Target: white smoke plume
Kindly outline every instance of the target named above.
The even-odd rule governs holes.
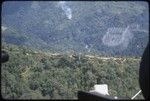
[[[71,8],[70,8],[67,6],[65,1],[61,1],[60,0],[59,5],[65,13],[68,19],[72,19],[72,12]]]
[[[31,8],[34,9],[35,9],[35,10],[40,8],[39,2],[35,1],[33,1],[31,5]]]
[[[123,48],[121,49],[126,49],[127,48],[129,43],[133,37],[133,35],[130,31],[129,26],[126,28],[109,28],[107,32],[103,37],[102,40],[103,44],[109,47],[112,47],[119,46],[119,45]]]
[[[2,32],[8,29],[6,28],[8,27],[2,26],[1,26]]]

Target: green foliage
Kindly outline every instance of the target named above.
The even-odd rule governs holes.
[[[18,47],[14,45],[3,44],[2,48],[10,54],[10,60],[6,63],[2,64],[2,74],[1,72],[2,78],[2,94],[3,98],[8,99],[77,99],[77,92],[80,90],[87,91],[92,90],[95,84],[104,84],[102,83],[108,84],[109,94],[112,96],[124,97],[131,98],[139,90],[138,73],[140,58],[128,58],[123,57],[117,60],[111,59],[106,60],[102,58],[95,58],[97,57],[90,58],[83,55],[79,56],[75,54],[71,56],[67,55],[58,56],[52,55],[48,53],[36,52],[29,49],[25,47]],[[140,96],[136,97],[139,99],[143,98],[141,94]]]

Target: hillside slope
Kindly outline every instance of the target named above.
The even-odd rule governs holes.
[[[33,51],[32,49],[24,47],[20,47],[13,45],[7,44],[3,44],[2,47],[3,50],[7,51],[10,56],[9,62],[2,64],[1,70],[2,70],[1,74],[2,79],[1,83],[2,93],[3,98],[10,99],[14,98],[17,99],[77,99],[77,91],[81,90],[86,91],[92,90],[95,84],[108,84],[109,94],[113,96],[131,98],[139,89],[138,77],[138,73],[140,58],[136,58],[132,57],[128,58],[126,57],[112,58],[88,55],[80,55],[74,54],[70,55],[66,54],[46,53],[39,51]],[[136,98],[143,98],[141,94]]]
[[[113,2],[105,1],[107,2],[98,1],[94,2],[86,1],[81,2],[79,1],[59,2],[55,1],[45,2],[37,2],[33,1],[27,2],[20,2],[15,1],[11,2],[4,2],[2,6],[2,26],[3,26],[9,29],[14,29],[19,35],[14,34],[6,31],[2,32],[2,38],[4,38],[6,43],[12,43],[16,45],[32,47],[33,48],[46,51],[53,50],[56,52],[60,52],[64,53],[67,51],[74,51],[77,53],[86,53],[90,54],[93,53],[100,54],[108,56],[141,56],[148,41],[149,17],[148,6],[148,2],[134,1],[128,2],[124,1],[118,2],[111,1]],[[130,27],[126,33],[125,34],[126,28]],[[70,16],[72,18],[67,18]]]

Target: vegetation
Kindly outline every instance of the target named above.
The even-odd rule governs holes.
[[[115,59],[111,58],[109,59],[105,59],[101,57],[95,56],[92,58],[85,55],[70,54],[56,55],[44,52],[34,51],[25,47],[20,47],[4,43],[2,45],[2,49],[8,52],[10,56],[10,60],[6,63],[2,64],[1,71],[2,69],[1,75],[2,79],[1,80],[1,93],[3,98],[8,99],[77,99],[77,92],[80,90],[84,91],[88,91],[92,90],[95,84],[108,84],[109,94],[112,96],[116,96],[121,97],[130,98],[136,93],[140,90],[139,85],[138,78],[138,74],[140,58],[131,58],[123,57],[119,59]],[[141,94],[136,98],[143,98]]]
[[[98,1],[94,2],[86,1],[81,2],[75,1],[70,1],[65,3],[72,11],[72,19],[68,19],[62,9],[58,6],[59,2],[52,1],[48,2],[37,2],[33,1],[29,2],[20,2],[14,1],[12,2],[4,2],[2,6],[3,7],[2,12],[2,25],[8,29],[2,32],[2,38],[5,42],[21,46],[26,46],[34,48],[38,50],[43,50],[45,51],[54,50],[54,52],[60,52],[64,53],[67,51],[74,51],[77,53],[81,52],[82,53],[88,53],[92,54],[93,53],[111,56],[141,56],[148,41],[149,18],[148,7],[148,2],[141,2],[136,1],[128,2],[124,1],[118,2],[113,1],[109,2],[109,1],[104,2]],[[105,45],[102,41],[102,39],[106,34],[109,28],[125,28],[130,25],[136,27],[131,29],[133,30],[130,30],[134,37],[131,39],[129,41],[128,47],[126,49],[122,49],[122,44],[118,46],[112,47]],[[109,33],[112,34],[119,35],[123,33]],[[132,31],[137,28],[137,31]],[[122,43],[128,43],[126,41]]]
[[[40,2],[33,1],[29,2],[8,1],[3,3],[2,8],[2,49],[6,51],[10,56],[10,60],[6,63],[2,64],[1,71],[1,89],[2,97],[6,99],[77,99],[77,93],[79,90],[86,91],[92,90],[95,84],[108,84],[109,94],[112,96],[130,98],[140,90],[139,85],[138,78],[140,58],[148,41],[149,15],[147,2],[129,2],[119,1],[93,2],[88,1],[82,2],[75,1],[63,2],[65,3],[55,1],[45,2],[40,1]],[[67,12],[72,16],[68,20]],[[137,98],[144,98],[140,94]],[[128,31],[124,29],[129,28]]]

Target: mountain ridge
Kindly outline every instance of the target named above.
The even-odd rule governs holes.
[[[106,55],[111,56],[116,56],[114,55],[123,56],[141,56],[148,41],[148,11],[148,6],[146,2],[129,2],[131,3],[123,2],[62,2],[64,3],[58,2],[46,2],[48,3],[42,2],[16,2],[18,5],[14,6],[15,2],[8,2],[3,4],[2,15],[2,26],[7,27],[10,29],[14,29],[18,35],[11,35],[11,31],[9,34],[4,31],[2,37],[6,42],[20,45],[30,47],[37,49],[46,51],[53,50],[57,52],[75,51],[77,53],[93,53]],[[130,26],[128,33],[124,34],[124,30],[129,26]],[[72,18],[70,19],[67,18],[68,14],[72,14]],[[10,7],[12,10],[12,12],[9,11]]]

